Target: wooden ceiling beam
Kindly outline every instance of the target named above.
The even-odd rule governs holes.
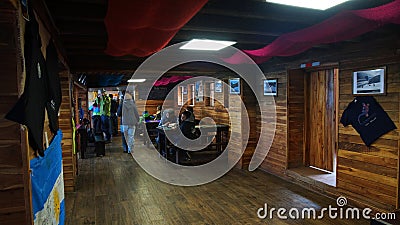
[[[109,0],[56,0],[58,1],[50,0],[46,0],[46,2],[51,3],[55,2],[54,4],[58,3],[73,4],[75,3],[79,5],[86,4],[92,4],[103,5],[103,7],[107,7],[108,1]]]
[[[299,24],[310,25],[320,21],[327,18],[321,15],[317,18],[309,15],[307,16],[298,16],[290,14],[282,14],[277,11],[268,10],[264,10],[264,13],[259,10],[250,12],[236,9],[228,10],[222,9],[208,8],[200,10],[199,15],[207,15],[205,14],[230,17],[235,17],[243,19],[272,20],[280,22],[290,22]]]
[[[64,45],[67,46],[66,49],[68,53],[66,54],[70,54],[72,52],[86,50],[94,50],[98,52],[102,51],[103,55],[104,53],[104,49],[106,48],[106,44],[108,43],[102,43],[78,42],[64,42]]]
[[[104,59],[104,57],[94,57],[96,56],[88,57],[81,57],[75,56],[77,57],[71,58],[71,71],[75,72],[78,71],[102,71],[106,70],[109,71],[132,70],[134,71],[144,60],[133,60],[135,59],[127,60],[116,60]]]
[[[107,35],[106,30],[104,23],[96,22],[87,22],[89,21],[78,23],[73,23],[66,21],[57,21],[57,24],[59,28],[61,36],[68,35],[72,36],[76,35],[85,36],[105,36]]]
[[[245,18],[258,18],[262,19],[273,20],[290,21],[298,23],[312,23],[316,22],[315,20],[321,19],[329,16],[326,12],[322,11],[309,9],[305,8],[284,6],[284,5],[268,3],[264,1],[257,1],[249,0],[245,1],[241,0],[220,0],[218,1],[209,1],[202,9],[199,13],[205,13],[221,15],[235,16],[239,16]]]
[[[241,42],[239,43],[261,44],[266,44],[271,42],[277,38],[274,36],[269,36],[253,34],[251,35],[240,33],[232,33],[210,32],[200,32],[184,30],[181,30],[175,35],[173,40],[185,40],[187,41],[195,38],[202,39],[223,40]]]
[[[284,33],[289,32],[281,28],[273,27],[271,29],[267,29],[265,28],[261,30],[255,29],[250,29],[247,27],[237,28],[230,26],[233,28],[225,28],[220,25],[215,27],[203,25],[203,26],[186,25],[180,30],[187,31],[205,32],[224,33],[232,33],[241,34],[258,35],[276,37],[281,35]],[[86,23],[74,24],[68,23],[64,23],[59,25],[60,34],[62,37],[67,36],[106,36],[106,30],[103,23],[91,23],[84,22]]]
[[[290,22],[285,22],[273,20],[273,19],[269,20],[255,19],[251,18],[245,19],[237,17],[232,17],[220,16],[204,14],[198,14],[192,18],[184,27],[188,26],[193,27],[209,27],[221,29],[237,29],[241,30],[248,31],[256,30],[260,32],[273,33],[285,33],[304,28],[310,25],[301,24]]]
[[[283,34],[282,32],[278,31],[266,31],[252,30],[246,29],[248,30],[229,28],[225,28],[223,29],[215,27],[205,27],[207,26],[202,27],[190,26],[186,25],[188,26],[184,26],[181,30],[188,31],[207,32],[209,32],[222,33],[220,34],[227,33],[246,34],[251,35],[261,35],[266,36],[277,37]]]
[[[80,3],[76,2],[76,3],[53,1],[48,1],[48,7],[58,20],[79,21],[83,21],[102,22],[106,14],[107,10],[107,5],[98,4],[94,3]]]

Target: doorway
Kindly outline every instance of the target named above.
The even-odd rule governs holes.
[[[303,70],[301,69],[289,71],[288,80],[288,169],[296,172],[313,179],[335,186],[336,182],[336,159],[338,132],[338,79],[338,68],[319,68],[312,70]]]

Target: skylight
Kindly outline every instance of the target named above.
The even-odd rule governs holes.
[[[266,2],[281,4],[287,5],[300,7],[307,8],[322,10],[326,10],[327,9],[345,2],[350,0],[266,0]]]
[[[237,42],[229,41],[222,41],[203,39],[193,39],[181,47],[180,48],[180,49],[193,50],[202,50],[217,51],[222,49],[228,46],[230,46],[236,43]]]
[[[129,79],[128,82],[131,83],[139,83],[144,82],[147,80],[145,79]]]

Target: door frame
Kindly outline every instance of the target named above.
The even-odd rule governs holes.
[[[338,137],[338,123],[339,117],[338,113],[339,101],[339,67],[338,63],[330,63],[321,66],[303,69],[299,68],[287,69],[287,91],[286,95],[287,105],[287,136],[286,159],[286,169],[291,169],[303,166],[305,166],[305,162],[304,157],[306,145],[305,140],[305,133],[306,121],[304,120],[303,130],[301,134],[298,134],[303,136],[303,143],[301,143],[303,151],[298,153],[302,155],[300,159],[293,159],[291,155],[291,142],[293,142],[291,135],[292,130],[291,123],[290,119],[292,118],[290,114],[291,97],[291,90],[293,87],[290,77],[291,74],[295,74],[298,76],[300,72],[305,76],[308,73],[312,71],[327,70],[332,69],[334,72],[334,94],[335,106],[334,112],[336,120],[335,125],[336,132],[335,133],[335,139],[333,157],[333,172],[336,172],[337,168]],[[304,86],[306,81],[304,77]],[[304,101],[304,105],[308,104]],[[305,101],[306,100],[304,95],[303,97]],[[304,90],[303,94],[306,92]]]

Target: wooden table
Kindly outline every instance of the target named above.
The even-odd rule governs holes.
[[[148,137],[150,140],[150,142],[146,141],[148,140],[145,136],[143,137],[144,143],[144,144],[148,146],[151,144],[149,143],[155,142],[155,140],[158,134],[157,128],[160,122],[160,120],[148,120],[143,122],[145,128],[147,132]],[[146,135],[145,131],[144,133],[143,131],[143,135]]]
[[[195,127],[198,131],[203,130],[199,138],[203,139],[204,142],[209,141],[208,137],[209,138],[215,136],[215,142],[210,144],[209,146],[216,146],[216,149],[220,154],[227,145],[227,140],[229,129],[229,125],[219,124],[214,125],[196,125]],[[168,139],[165,132],[169,132],[168,136],[169,135],[175,135],[174,132],[177,132],[176,135],[178,134],[179,128],[161,127],[156,127],[159,137],[158,150],[162,156],[163,155],[168,156],[168,151],[167,146],[175,146]],[[175,157],[175,162],[178,163],[179,161],[179,148],[175,148],[176,152]]]
[[[162,155],[166,157],[164,158],[168,158],[168,146],[172,146],[173,144],[170,142],[165,133],[167,130],[167,132],[171,132],[171,135],[175,135],[174,132],[177,132],[179,128],[172,128],[165,126],[157,126],[156,129],[158,133],[159,141],[157,148],[161,156]],[[175,158],[175,162],[178,163],[179,161],[179,153],[178,155],[179,149],[177,148],[175,148],[175,153],[176,151]],[[178,133],[176,133],[177,136]]]
[[[228,137],[229,127],[228,125],[221,124],[218,124],[214,125],[196,125],[195,127],[198,131],[203,130],[203,132],[200,137],[204,139],[204,141],[209,141],[208,137],[212,137],[215,135],[209,133],[215,133],[212,131],[216,130],[215,138],[215,142],[210,144],[209,146],[211,146],[215,145],[218,152],[220,154],[227,145],[227,141],[226,141]]]

